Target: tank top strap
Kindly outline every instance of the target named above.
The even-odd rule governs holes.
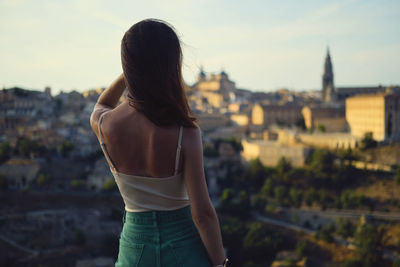
[[[105,112],[101,114],[99,120],[98,127],[100,142],[101,147],[105,155],[105,156],[113,169],[117,171],[117,170],[110,157],[106,149],[106,146],[104,142],[103,141],[101,130],[101,125],[103,117],[103,115],[107,112]]]
[[[179,162],[181,149],[181,142],[182,138],[183,126],[180,126],[179,132],[178,143],[176,154],[175,167],[174,175],[177,175],[179,166]]]

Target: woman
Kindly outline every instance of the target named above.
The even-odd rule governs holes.
[[[188,105],[184,90],[181,70],[182,62],[182,54],[179,40],[174,30],[163,21],[148,19],[133,25],[124,35],[121,45],[121,55],[123,72],[100,96],[94,108],[90,121],[93,130],[98,137],[102,148],[125,204],[124,223],[120,238],[119,252],[116,266],[226,266],[226,262],[217,215],[210,201],[205,180],[203,166],[201,132],[197,125]],[[128,90],[127,100],[116,106],[126,86]]]

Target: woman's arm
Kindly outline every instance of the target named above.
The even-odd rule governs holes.
[[[185,184],[188,192],[193,220],[197,228],[208,253],[210,259],[213,265],[218,265],[223,263],[225,258],[225,253],[223,247],[221,233],[218,218],[209,196],[204,173],[203,164],[203,150],[201,138],[201,133],[199,128],[185,128],[183,142],[183,168]]]
[[[93,111],[90,118],[90,124],[94,132],[98,135],[98,122],[101,114],[115,108],[120,98],[126,87],[123,73],[117,79],[113,81],[109,87],[104,91],[103,91],[94,107]]]

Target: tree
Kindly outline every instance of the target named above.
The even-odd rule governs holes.
[[[300,240],[302,241],[298,241],[296,245],[295,251],[297,255],[297,256],[301,258],[305,256],[305,251],[307,247],[307,243],[308,244],[307,240]]]
[[[333,171],[334,169],[334,158],[335,158],[333,154],[327,150],[320,149],[316,149],[313,153],[311,157],[310,168],[313,173],[319,178],[325,179],[328,178]]]
[[[59,152],[64,158],[69,156],[70,152],[74,149],[74,145],[68,141],[64,141],[64,142],[58,145],[58,147],[57,147]]]
[[[219,152],[215,149],[213,144],[209,143],[205,143],[203,146],[203,153],[204,157],[217,157],[219,156]]]
[[[41,173],[38,177],[36,181],[39,186],[41,187],[45,185],[50,183],[51,179],[51,176],[49,174]]]
[[[259,222],[253,222],[248,225],[248,231],[246,235],[243,240],[243,247],[246,258],[251,260],[257,263],[263,263],[274,258],[276,251],[281,247],[283,242],[281,236],[276,232],[270,232]]]
[[[312,206],[313,202],[317,202],[319,198],[318,197],[318,192],[313,188],[311,188],[307,190],[305,194],[305,201],[307,205],[308,206]]]
[[[248,166],[245,171],[244,175],[244,179],[250,186],[250,188],[253,192],[257,190],[258,192],[259,188],[263,185],[265,179],[268,175],[268,171],[262,163],[259,158],[258,158],[251,160]]]
[[[267,178],[264,183],[263,187],[261,189],[261,193],[266,196],[272,196],[274,191],[274,182],[271,178]]]
[[[237,204],[236,205],[236,209],[235,209],[238,216],[242,218],[247,218],[249,214],[250,210],[250,200],[246,191],[244,190],[243,190],[239,192]]]
[[[303,116],[301,116],[301,118],[296,121],[295,125],[299,128],[304,131],[305,129],[306,131],[306,128],[305,121]]]
[[[298,208],[301,206],[302,202],[302,191],[295,188],[291,188],[289,192],[289,196],[291,204]]]
[[[400,184],[400,165],[398,165],[396,169],[395,178],[395,180],[397,184]]]
[[[323,133],[327,132],[326,131],[326,127],[324,125],[320,124],[317,126],[318,131],[322,132]]]
[[[377,142],[373,137],[373,133],[371,132],[366,132],[363,137],[360,144],[360,148],[361,150],[365,150],[371,148],[373,148],[377,146]]]
[[[286,196],[286,188],[284,186],[280,185],[280,186],[275,187],[274,191],[274,195],[277,200],[278,200],[280,204],[283,204]]]
[[[354,238],[354,242],[356,246],[356,254],[358,261],[363,264],[358,266],[370,267],[375,266],[379,266],[383,259],[383,252],[382,248],[383,240],[385,232],[385,228],[381,226],[376,227],[372,224],[367,223],[361,226],[360,226],[356,233]]]
[[[349,219],[345,219],[341,217],[339,217],[337,221],[337,228],[336,233],[344,238],[352,237],[353,236],[355,231],[355,227],[351,222]]]
[[[221,221],[221,230],[223,241],[229,251],[229,254],[231,261],[236,263],[239,265],[242,260],[243,255],[243,251],[242,247],[243,239],[247,232],[245,225],[240,219],[234,217],[230,218],[223,217]]]
[[[40,144],[36,141],[34,141],[28,138],[23,136],[23,137],[18,138],[16,145],[16,149],[17,153],[21,156],[27,156],[42,155],[46,152],[46,148],[44,145]]]
[[[115,183],[114,179],[109,179],[105,181],[103,185],[103,190],[106,191],[112,191],[116,189],[117,187],[116,183]]]
[[[328,226],[321,229],[316,232],[315,231],[315,235],[316,239],[320,239],[326,242],[328,242],[330,243],[334,241],[333,236],[334,231],[335,233],[335,228],[333,224],[329,224]]]
[[[343,191],[340,197],[340,200],[343,208],[345,209],[358,208],[363,205],[363,204],[365,201],[365,197],[362,195],[356,193],[356,192],[350,190],[346,190],[344,191]]]
[[[281,157],[278,162],[276,168],[278,176],[283,180],[286,180],[288,172],[290,171],[292,167],[291,164],[290,160],[284,157]]]
[[[0,174],[0,189],[2,190],[6,190],[8,187],[8,183],[7,178],[4,174]]]
[[[10,157],[11,153],[11,147],[9,142],[7,141],[0,143],[0,164],[5,161]]]
[[[219,208],[221,211],[230,212],[232,211],[233,203],[234,191],[230,188],[226,188],[221,195],[220,199]]]

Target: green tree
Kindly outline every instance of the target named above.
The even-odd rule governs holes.
[[[236,212],[235,213],[241,218],[246,218],[249,216],[250,208],[250,200],[248,195],[246,191],[243,190],[239,192],[238,197],[237,203],[235,209]]]
[[[307,240],[300,240],[302,241],[298,241],[296,245],[295,251],[298,257],[303,258],[305,255],[305,253],[307,246],[308,243]]]
[[[269,232],[266,227],[259,222],[253,222],[248,225],[248,231],[246,235],[243,240],[243,247],[246,258],[255,262],[256,263],[264,263],[267,261],[272,260],[274,256],[277,251],[281,247],[283,243],[282,238],[277,232]]]
[[[41,187],[45,185],[50,183],[51,179],[51,176],[50,175],[45,173],[41,173],[38,177],[36,181],[39,186]]]
[[[333,224],[330,224],[325,227],[321,229],[316,232],[315,231],[315,235],[316,239],[320,239],[326,242],[328,242],[330,243],[334,241],[333,236],[334,231],[335,233],[335,228]]]
[[[265,179],[268,175],[267,169],[265,167],[262,163],[259,158],[258,158],[251,160],[245,171],[244,175],[244,179],[248,184],[250,187],[251,191],[258,191],[259,189],[263,184]]]
[[[320,149],[316,149],[313,153],[311,157],[310,168],[314,175],[318,178],[328,178],[333,171],[334,169],[334,158],[335,158],[333,154],[327,150]]]
[[[356,248],[356,253],[357,259],[363,264],[359,266],[368,267],[379,266],[383,259],[383,252],[382,248],[383,240],[385,232],[385,228],[381,226],[377,227],[372,224],[367,223],[359,227],[354,237],[354,241]]]
[[[280,185],[280,186],[275,187],[274,191],[274,195],[277,200],[278,200],[280,204],[283,204],[285,200],[286,196],[286,188],[284,186]]]
[[[234,193],[233,189],[229,188],[226,188],[221,195],[219,204],[219,208],[221,211],[230,212],[233,210],[233,203]]]
[[[395,180],[397,184],[400,184],[400,165],[398,165],[396,169],[395,176]]]
[[[272,178],[267,178],[264,183],[263,187],[261,189],[261,193],[266,196],[273,196],[274,188],[274,182]]]
[[[345,219],[341,217],[339,217],[337,221],[337,228],[336,233],[344,238],[352,237],[353,236],[355,231],[355,227],[351,222],[349,219]]]
[[[305,194],[305,201],[307,205],[308,206],[312,206],[313,202],[317,202],[319,200],[318,196],[318,192],[313,188],[311,188],[307,190]]]
[[[64,141],[64,142],[58,145],[58,147],[57,147],[59,152],[64,158],[69,156],[70,152],[74,149],[74,145],[68,141]]]
[[[42,155],[46,152],[46,148],[44,145],[40,144],[36,141],[34,141],[28,138],[23,136],[23,137],[18,138],[16,145],[16,149],[17,153],[21,156],[29,156]]]
[[[254,209],[258,211],[263,212],[264,208],[267,203],[267,201],[266,196],[261,193],[259,193],[255,195],[252,200],[252,205]]]
[[[304,131],[305,129],[306,131],[306,128],[305,121],[303,116],[301,116],[301,118],[296,121],[295,125],[299,128]]]
[[[240,267],[240,262],[242,261],[243,253],[242,242],[243,244],[243,239],[247,232],[245,225],[240,219],[233,217],[229,218],[225,217],[221,219],[221,230],[223,241],[229,251],[231,261],[237,263]]]
[[[365,201],[365,197],[353,191],[349,190],[346,190],[341,193],[340,200],[343,208],[345,209],[358,208],[362,206]]]
[[[324,125],[320,124],[317,126],[318,131],[322,132],[323,133],[327,132],[326,131],[326,127]]]
[[[103,190],[106,191],[112,191],[116,189],[117,187],[117,186],[114,179],[109,179],[105,181],[103,185]]]
[[[219,156],[219,152],[215,149],[213,144],[209,143],[205,143],[203,146],[203,155],[206,157],[217,157]]]
[[[9,159],[9,158],[11,154],[11,147],[9,142],[7,141],[0,143],[0,164],[4,162]]]
[[[280,179],[285,180],[287,180],[288,174],[292,167],[291,164],[290,160],[284,157],[281,157],[278,162],[276,167],[277,173]]]
[[[292,205],[298,208],[300,207],[302,203],[302,199],[303,195],[302,196],[302,191],[292,187],[289,192],[289,198]]]
[[[363,150],[376,147],[377,146],[377,142],[373,137],[373,133],[371,132],[366,132],[360,142],[360,149]]]
[[[2,190],[6,190],[8,187],[8,183],[6,175],[2,174],[0,174],[0,189]]]

